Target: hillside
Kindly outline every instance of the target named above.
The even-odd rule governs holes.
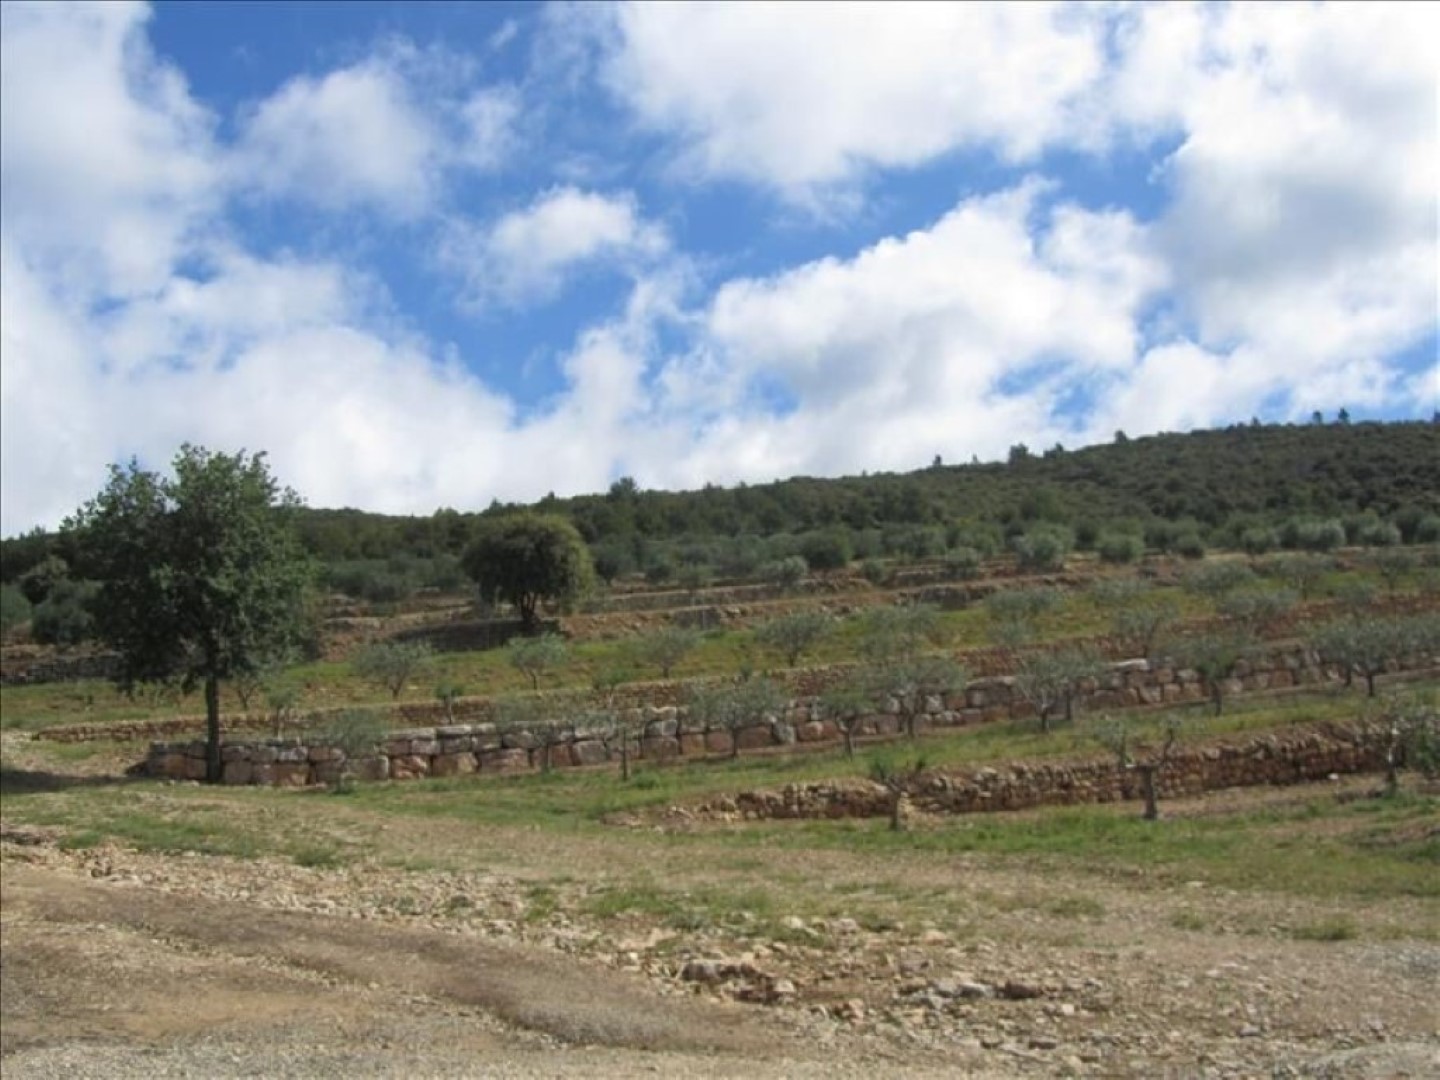
[[[934,466],[906,474],[883,473],[833,479],[797,477],[760,485],[714,486],[691,492],[644,491],[625,478],[603,494],[541,499],[532,508],[571,517],[597,554],[621,574],[667,560],[676,566],[708,564],[723,572],[752,570],[762,562],[796,552],[796,539],[819,530],[843,537],[853,558],[892,554],[925,557],[962,545],[988,553],[1037,522],[1069,525],[1083,550],[1105,531],[1134,532],[1152,548],[1170,548],[1179,535],[1195,535],[1208,547],[1238,547],[1245,529],[1309,519],[1336,519],[1345,524],[1350,538],[1368,522],[1388,520],[1411,542],[1424,517],[1440,514],[1440,424],[1419,422],[1234,426],[1223,429],[1129,438],[1078,450],[1013,448],[1007,463]],[[350,509],[305,509],[298,520],[308,547],[322,561],[434,558],[463,550],[477,516],[521,508],[493,502],[485,511],[440,510],[429,516],[391,516]],[[34,533],[0,542],[0,577],[11,582],[56,547],[54,535]]]

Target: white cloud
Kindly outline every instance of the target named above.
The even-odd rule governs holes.
[[[537,197],[528,207],[511,212],[483,228],[467,222],[453,222],[440,256],[443,264],[460,273],[467,282],[466,303],[479,307],[493,301],[514,306],[548,299],[558,291],[566,276],[585,266],[605,262],[624,268],[646,262],[663,253],[669,244],[662,228],[641,218],[634,199],[628,195],[609,196],[565,186],[552,189]]]
[[[5,5],[0,45],[0,198],[6,236],[26,249],[28,263],[54,270],[71,292],[130,296],[161,283],[172,261],[186,249],[197,220],[215,206],[212,118],[189,98],[182,76],[152,56],[144,32],[148,9],[132,3],[79,5]]]
[[[1440,187],[1436,101],[1440,20],[1428,5],[1345,4],[1306,10],[1306,18],[1295,18],[1294,8],[1237,4],[1209,20],[1201,40],[1206,63],[1188,76],[1189,90],[1169,104],[1185,130],[1182,143],[1167,165],[1175,200],[1164,212],[1159,234],[1203,343],[1222,346],[1243,341],[1288,354],[1294,363],[1336,365],[1362,362],[1403,347],[1434,326],[1436,315],[1436,192]],[[1143,67],[1148,50],[1141,44],[1135,53]]]
[[[245,121],[236,159],[237,184],[269,195],[293,198],[333,210],[370,205],[404,216],[413,216],[428,208],[434,197],[438,165],[444,151],[441,134],[411,98],[407,84],[393,66],[379,57],[318,77],[296,76],[258,105]]]
[[[647,127],[674,134],[684,145],[684,164],[702,175],[740,177],[803,196],[815,187],[847,183],[871,167],[913,167],[959,147],[991,147],[1010,160],[1028,161],[1049,144],[1073,141],[1069,111],[1099,74],[1103,57],[1098,23],[1086,9],[1039,3],[1005,4],[868,3],[807,5],[730,3],[626,3],[609,13],[614,25],[603,27],[605,81]]]
[[[1138,344],[1136,314],[1163,281],[1163,271],[1147,250],[1143,231],[1124,213],[1095,214],[1072,206],[1041,207],[1042,184],[1029,181],[1014,190],[963,202],[928,229],[880,242],[848,261],[825,258],[768,279],[731,281],[718,291],[710,312],[706,349],[673,362],[664,377],[671,407],[706,411],[714,416],[712,439],[724,438],[713,464],[755,462],[757,475],[801,472],[918,467],[938,452],[949,458],[1002,452],[1022,429],[1037,436],[1059,426],[1048,415],[1059,393],[1079,380],[1118,377],[1135,361]],[[756,384],[777,385],[794,407],[781,421],[753,397]]]
[[[460,108],[461,132],[454,152],[456,159],[484,172],[497,169],[511,157],[518,142],[516,125],[521,113],[521,99],[517,90],[510,86],[494,86],[473,93]]]

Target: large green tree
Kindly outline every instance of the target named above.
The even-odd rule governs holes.
[[[535,628],[538,608],[541,601],[570,603],[590,588],[594,575],[590,554],[579,532],[567,519],[553,515],[519,513],[483,520],[471,545],[466,549],[462,561],[466,573],[477,582],[482,596],[489,601],[501,600],[513,605],[527,629]]]
[[[147,681],[178,679],[185,688],[203,685],[207,719],[206,780],[217,783],[221,777],[219,682],[254,671],[302,644],[306,631],[311,567],[292,530],[291,514],[299,499],[274,481],[263,454],[224,454],[185,444],[174,459],[172,478],[144,470],[133,460],[127,467],[112,466],[108,485],[64,524],[65,531],[75,538],[85,576],[102,583],[94,605],[96,634],[120,654],[117,682],[126,689]]]

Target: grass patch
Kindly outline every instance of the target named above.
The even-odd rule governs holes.
[[[1311,923],[1305,924],[1291,929],[1289,936],[1297,940],[1323,942],[1336,942],[1352,940],[1359,936],[1359,932],[1352,919],[1346,916],[1336,916]]]

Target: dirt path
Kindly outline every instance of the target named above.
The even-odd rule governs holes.
[[[183,901],[157,890],[92,883],[57,870],[10,863],[0,889],[0,1007],[5,1017],[0,1045],[5,1077],[154,1076],[482,1075],[861,1076],[873,1067],[857,1046],[842,1065],[763,1011],[688,998],[659,996],[641,980],[572,958],[444,934],[195,898]]]

